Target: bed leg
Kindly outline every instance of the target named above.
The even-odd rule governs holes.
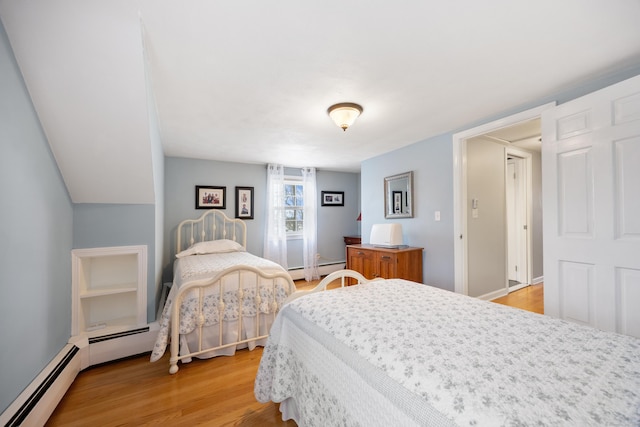
[[[179,368],[177,365],[177,361],[170,361],[170,367],[169,372],[170,374],[174,374],[178,372]]]

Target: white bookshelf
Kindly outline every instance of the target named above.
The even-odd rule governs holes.
[[[147,325],[146,300],[147,278],[147,245],[135,246],[105,247],[72,250],[72,336],[82,335],[91,338],[132,330]]]

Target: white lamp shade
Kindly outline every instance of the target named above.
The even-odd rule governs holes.
[[[338,126],[344,131],[354,123],[356,119],[362,112],[362,107],[357,104],[351,103],[342,103],[331,106],[328,110],[328,114],[336,124]]]

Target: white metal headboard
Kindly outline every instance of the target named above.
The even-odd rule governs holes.
[[[240,219],[232,219],[226,216],[224,212],[212,209],[207,211],[197,219],[188,219],[181,222],[178,226],[176,232],[176,254],[197,242],[225,239],[234,240],[246,248],[246,225],[244,221]]]

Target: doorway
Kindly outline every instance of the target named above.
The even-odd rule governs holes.
[[[507,281],[506,288],[509,293],[523,288],[531,284],[531,280],[529,264],[529,234],[530,212],[529,195],[532,191],[531,184],[527,178],[527,172],[530,168],[531,156],[507,148],[506,155],[506,174],[505,178],[506,188],[505,196],[506,202],[507,254]]]
[[[468,219],[471,206],[470,195],[467,191],[467,144],[471,139],[481,137],[489,137],[495,140],[501,139],[500,132],[516,125],[521,124],[534,120],[539,120],[543,111],[554,106],[554,102],[474,128],[453,135],[454,187],[454,229],[455,291],[467,295],[478,296],[484,299],[492,299],[508,293],[507,270],[506,265],[504,274],[505,280],[501,283],[496,283],[493,291],[477,295],[469,290],[469,271],[468,264],[470,255],[474,255],[478,252],[469,253]],[[525,231],[527,248],[526,253],[526,270],[529,284],[542,280],[542,272],[540,267],[539,277],[535,279],[532,270],[532,255],[531,220],[530,218]],[[541,206],[539,206],[539,213],[535,213],[540,217],[539,227],[541,231]],[[505,153],[503,166],[506,174],[506,164],[507,158]],[[537,257],[541,265],[542,257],[541,253]],[[531,167],[525,175],[531,176]],[[518,150],[516,147],[510,146],[509,150]],[[529,193],[527,197],[531,203],[531,194]],[[524,156],[510,151],[513,155]],[[530,205],[529,211],[536,206]]]

